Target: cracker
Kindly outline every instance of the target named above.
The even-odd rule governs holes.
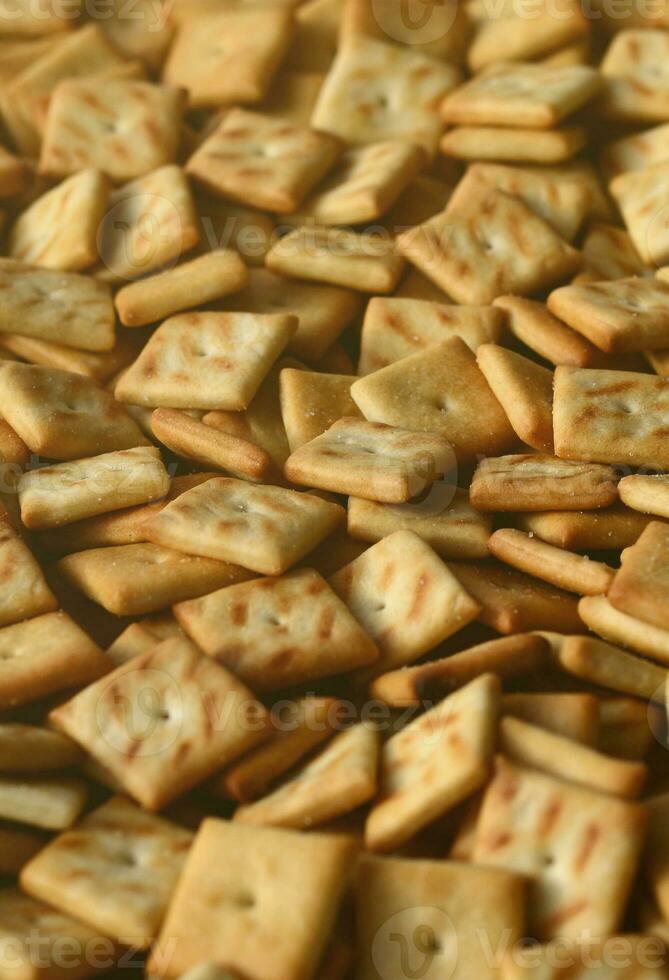
[[[608,592],[608,599],[615,608],[622,612],[636,617],[662,629],[669,629],[669,619],[665,610],[664,596],[669,576],[669,524],[653,521],[644,530],[636,543],[622,553],[622,566],[618,571]]]
[[[79,271],[90,267],[98,261],[98,229],[105,213],[108,190],[107,180],[101,171],[89,169],[81,171],[40,196],[20,214],[10,229],[8,240],[8,255],[27,264],[63,271]]]
[[[386,742],[381,752],[380,794],[367,819],[364,839],[369,850],[380,851],[393,850],[411,838],[421,829],[465,800],[483,786],[488,779],[494,750],[496,722],[499,709],[499,681],[487,673],[455,693],[405,727]]]
[[[375,674],[412,662],[475,619],[480,611],[479,605],[469,596],[446,566],[425,542],[411,531],[399,530],[383,539],[330,578],[330,584],[376,643],[381,655],[374,667]]]
[[[456,210],[463,205],[471,204],[472,200],[483,200],[491,188],[519,198],[527,207],[553,227],[567,241],[573,241],[588,213],[589,195],[587,187],[574,175],[561,176],[554,170],[545,173],[541,167],[515,167],[484,163],[476,163],[471,165],[451,196],[446,210]]]
[[[102,352],[94,352],[32,337],[28,337],[16,334],[2,334],[0,341],[4,349],[33,364],[58,369],[87,377],[103,383],[116,374],[136,358],[139,349],[145,339],[139,331],[133,334],[125,332],[114,336],[114,345],[110,350]]]
[[[549,370],[515,352],[493,344],[482,344],[477,351],[477,363],[495,396],[502,406],[516,434],[527,444],[540,452],[551,454],[553,450],[552,402],[553,396],[553,376]]]
[[[170,263],[176,263],[182,255],[198,244],[201,234],[190,188],[183,170],[175,165],[165,165],[110,192],[105,218],[96,225],[97,245],[101,264],[95,269],[97,277],[112,283],[135,280]]]
[[[268,116],[235,108],[227,113],[218,129],[198,148],[187,164],[186,172],[213,192],[241,203],[283,214],[295,211],[309,192],[327,173],[341,154],[342,144],[335,136]]]
[[[433,703],[475,680],[482,674],[493,673],[503,680],[541,673],[548,665],[548,645],[541,636],[530,634],[520,634],[488,641],[444,658],[416,666],[391,671],[376,678],[371,684],[371,695],[394,707]]]
[[[413,430],[438,434],[448,440],[459,463],[464,463],[483,455],[502,452],[515,444],[515,436],[504,411],[478,367],[473,353],[459,337],[454,337],[400,360],[355,382],[351,389],[353,399],[369,421],[407,427]]]
[[[553,127],[591,100],[599,92],[600,80],[596,70],[586,66],[553,67],[539,64],[502,64],[492,65],[488,70],[467,82],[446,97],[442,105],[442,116],[448,123],[484,126],[504,126],[541,129]]]
[[[451,563],[451,569],[463,586],[481,606],[480,621],[500,633],[507,634],[537,630],[547,630],[580,632],[584,629],[577,611],[577,599],[564,591],[495,562],[475,563]]]
[[[549,511],[517,515],[516,522],[518,527],[555,546],[575,551],[618,550],[633,544],[651,519],[619,504],[611,507],[595,511]]]
[[[269,370],[296,330],[298,320],[290,314],[269,315],[241,313],[189,312],[172,317],[164,322],[153,335],[135,363],[125,372],[116,387],[116,395],[120,400],[145,406],[192,409],[222,409],[237,411],[247,408]]]
[[[148,543],[137,543],[109,548],[97,548],[69,555],[58,562],[56,568],[66,582],[116,616],[135,616],[164,609],[173,603],[184,601],[248,578],[250,574],[239,567],[211,559],[196,557]]]
[[[160,642],[151,650],[122,665],[50,713],[52,723],[80,744],[120,782],[126,791],[146,809],[157,810],[205,779],[217,768],[230,762],[264,738],[267,721],[266,712],[248,689],[230,673],[199,653],[186,639],[172,638]],[[144,722],[137,726],[128,721],[132,716],[118,710],[119,703]]]
[[[529,18],[522,9],[517,12],[512,9],[508,15],[495,16],[481,23],[470,45],[467,56],[468,65],[474,74],[500,61],[525,62],[534,61],[589,33],[591,24],[578,4],[566,4],[557,18],[549,4],[540,3]]]
[[[502,710],[504,714],[524,721],[587,746],[597,745],[600,732],[599,715],[599,706],[601,702],[593,695],[585,693],[513,693],[505,694],[502,699]]]
[[[355,809],[375,796],[377,789],[377,774],[380,745],[379,732],[370,725],[360,723],[336,735],[321,752],[276,789],[258,801],[238,808],[233,821],[255,825],[307,829],[323,824]]]
[[[174,452],[207,467],[224,470],[239,478],[259,482],[268,474],[272,465],[271,457],[262,449],[247,440],[236,437],[191,417],[187,413],[169,409],[157,409],[151,416],[151,429],[156,438]]]
[[[607,144],[602,151],[600,159],[603,172],[610,178],[626,172],[642,170],[649,166],[664,162],[669,155],[669,124],[664,124],[644,131],[620,138]]]
[[[291,368],[285,368],[281,371],[280,382],[281,412],[290,448],[293,451],[325,432],[332,424],[343,417],[354,417],[360,413],[350,394],[351,386],[356,380],[355,376],[328,375]]]
[[[123,287],[115,296],[115,304],[122,322],[125,326],[134,327],[158,321],[188,309],[208,303],[243,289],[248,284],[248,271],[236,251],[223,249],[215,251],[193,259],[163,273]]]
[[[0,703],[5,710],[13,706],[28,703],[77,685],[83,685],[99,678],[109,670],[109,662],[89,636],[64,612],[50,612],[0,629],[0,647],[2,663],[0,674]]]
[[[556,454],[564,459],[581,460],[630,466],[652,465],[661,468],[669,468],[669,457],[664,436],[664,420],[669,410],[669,383],[663,378],[632,372],[581,369],[561,365],[555,372],[554,403],[554,434]]]
[[[397,202],[386,214],[380,223],[393,237],[400,230],[423,222],[436,213],[444,209],[453,190],[453,180],[450,174],[446,174],[442,177],[437,177],[427,173],[422,173],[415,178],[403,192]]]
[[[267,267],[272,271],[288,277],[302,278],[366,292],[386,294],[393,292],[398,283],[404,267],[404,260],[397,250],[395,242],[384,237],[368,234],[361,234],[349,229],[306,225],[297,229],[275,242],[266,258]]]
[[[519,296],[505,295],[495,299],[494,306],[506,314],[506,325],[515,337],[536,353],[555,365],[564,364],[581,367],[594,366],[601,354],[592,344],[579,334],[564,324],[549,312],[544,304]]]
[[[667,670],[593,637],[569,636],[565,641],[558,655],[559,665],[570,674],[600,687],[648,700],[657,700],[663,698],[668,675]]]
[[[0,626],[5,626],[53,611],[58,605],[57,601],[48,586],[38,564],[25,544],[13,528],[9,515],[4,506],[0,505],[0,568],[3,579],[3,588],[0,594]]]
[[[0,818],[13,821],[47,830],[62,830],[74,825],[84,808],[87,798],[87,787],[83,780],[73,777],[56,774],[48,775],[13,774],[0,776]]]
[[[474,351],[482,344],[496,342],[500,339],[503,315],[490,306],[456,306],[417,299],[392,297],[372,297],[367,306],[363,324],[358,374],[365,375],[457,335]]]
[[[485,796],[478,824],[473,857],[474,862],[503,868],[530,876],[528,908],[532,935],[542,940],[560,937],[579,938],[587,929],[589,935],[608,935],[614,932],[621,920],[633,881],[645,829],[645,810],[637,804],[590,791],[542,774],[521,768],[500,758],[496,775]]]
[[[601,751],[632,760],[644,760],[648,756],[660,729],[662,708],[657,704],[649,704],[636,698],[621,696],[609,696],[600,700],[599,716],[600,730],[598,745]]]
[[[0,368],[0,410],[6,420],[34,453],[53,459],[68,460],[95,453],[126,449],[145,444],[146,440],[134,422],[108,392],[87,378],[66,372],[14,362],[3,362]]]
[[[421,433],[357,419],[345,418],[335,423],[323,434],[292,453],[286,462],[284,470],[286,477],[293,482],[320,489],[391,503],[403,503],[420,493],[452,467],[452,454],[449,443],[441,436],[433,433]]]
[[[604,564],[552,546],[521,531],[509,528],[503,528],[493,533],[488,544],[490,553],[499,560],[533,576],[565,590],[582,595],[599,596],[606,593],[614,578],[615,570]]]
[[[164,67],[163,76],[167,83],[187,88],[190,106],[195,108],[261,101],[270,86],[272,77],[286,54],[293,34],[293,21],[289,9],[267,6],[259,9],[224,9],[211,16],[191,17],[181,22]]]
[[[442,860],[410,860],[394,857],[382,859],[364,855],[359,862],[356,882],[357,914],[360,942],[358,980],[375,980],[379,977],[400,977],[418,968],[426,980],[436,980],[440,977],[476,977],[480,980],[493,980],[500,973],[491,963],[489,951],[507,943],[515,949],[524,930],[525,885],[521,877],[493,869]],[[479,928],[482,920],[485,924],[485,941]]]
[[[340,49],[320,92],[312,118],[312,125],[338,135],[351,144],[367,144],[389,139],[402,139],[422,146],[430,155],[434,155],[438,138],[442,127],[435,109],[441,98],[459,82],[460,72],[452,65],[408,48],[403,49],[376,39],[358,36],[352,38]]]
[[[596,281],[625,279],[630,277],[647,275],[648,271],[637,252],[627,232],[614,225],[601,222],[596,222],[589,226],[581,247],[584,258],[585,270],[584,274],[594,276]]]
[[[635,616],[616,609],[605,595],[584,597],[579,604],[579,614],[587,626],[594,632],[612,644],[626,648],[661,664],[669,666],[669,631],[645,622]]]
[[[346,43],[357,34],[407,46],[412,49],[460,64],[463,60],[470,27],[469,18],[464,8],[451,0],[430,9],[427,15],[420,0],[409,0],[405,9],[399,9],[393,0],[346,0],[341,11],[341,41]]]
[[[618,485],[620,498],[625,505],[646,514],[656,515],[665,518],[669,518],[669,478],[664,475],[630,475],[623,478]]]
[[[174,610],[178,622],[204,652],[232,670],[259,691],[275,690],[369,665],[379,658],[376,645],[351,614],[345,605],[318,573],[310,569],[300,569],[275,579],[267,578],[221,589],[198,600],[178,604]]]
[[[419,147],[401,140],[387,140],[350,149],[343,155],[335,168],[290,219],[291,224],[298,225],[311,221],[323,225],[353,225],[376,221],[388,211],[424,165],[424,155]]]
[[[603,90],[597,108],[606,118],[629,122],[659,122],[669,119],[669,76],[666,65],[669,54],[669,44],[663,31],[648,29],[627,29],[619,32],[612,41],[601,62],[600,69],[604,78]]]
[[[348,503],[348,531],[351,536],[362,541],[374,543],[399,530],[413,531],[444,559],[474,559],[487,557],[492,521],[489,515],[477,511],[470,505],[467,492],[456,488],[440,487],[433,500],[428,498],[420,507],[410,503],[406,505],[389,505],[350,496]]]
[[[612,467],[572,461],[551,456],[522,454],[482,460],[473,477],[470,489],[470,500],[473,506],[481,510],[504,511],[587,510],[607,507],[617,499],[617,474]]]
[[[614,178],[609,185],[610,192],[617,204],[628,232],[637,251],[644,263],[651,266],[661,266],[669,263],[669,236],[662,217],[669,198],[669,162],[665,161],[638,171],[622,174]]]
[[[280,704],[280,710],[271,718],[275,729],[266,741],[248,753],[222,773],[212,779],[209,785],[213,792],[241,803],[250,803],[270,792],[273,785],[314,749],[330,738],[337,726],[339,704],[335,698],[308,696],[293,702]]]
[[[96,76],[63,81],[56,87],[50,103],[39,162],[39,172],[51,178],[63,178],[87,168],[100,169],[116,183],[134,179],[175,160],[180,138],[180,126],[185,97],[183,90],[141,81],[119,79],[108,80],[102,85]]]
[[[263,575],[281,575],[307,554],[344,520],[344,511],[340,506],[310,494],[272,486],[254,486],[238,480],[220,478],[211,480],[186,492],[146,522],[145,532],[149,541],[187,553],[239,564]]]
[[[139,59],[153,70],[159,70],[173,35],[173,25],[165,9],[156,7],[151,0],[135,0],[134,15],[128,18],[124,0],[113,0],[106,12],[106,16],[100,20],[100,26],[115,48],[131,59]]]
[[[283,829],[250,827],[210,818],[204,821],[192,848],[149,965],[150,972],[175,977],[207,958],[248,975],[281,977],[290,980],[314,975],[331,933],[355,854],[356,843],[342,835],[301,834]]]
[[[67,768],[81,761],[81,751],[74,742],[57,732],[44,728],[26,724],[6,722],[0,725],[0,772],[13,774],[20,773],[43,773]]]
[[[493,189],[483,199],[464,203],[399,236],[398,246],[403,255],[446,292],[463,304],[485,304],[508,292],[534,292],[565,278],[577,270],[581,257],[543,220],[518,199]]]
[[[507,757],[516,763],[600,792],[627,798],[634,798],[640,795],[648,774],[648,767],[641,763],[613,758],[556,733],[548,732],[544,728],[513,717],[503,717],[500,726],[500,749]]]
[[[290,312],[298,318],[298,328],[287,346],[287,352],[310,363],[318,361],[330,349],[344,329],[356,317],[361,305],[361,297],[351,290],[332,285],[286,279],[265,269],[251,269],[249,280],[249,286],[219,306],[223,309],[236,310],[262,314],[274,314]]]
[[[439,143],[441,152],[447,156],[466,161],[492,161],[525,164],[556,164],[566,162],[575,156],[587,144],[587,132],[582,126],[564,126],[544,130],[489,126],[460,125],[448,130]]]
[[[32,896],[76,917],[103,934],[136,948],[148,946],[157,936],[169,902],[192,841],[192,834],[177,825],[145,812],[123,797],[115,797],[88,815],[73,829],[56,838],[22,869],[21,886]]]

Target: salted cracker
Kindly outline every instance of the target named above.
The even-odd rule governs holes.
[[[588,627],[599,636],[613,645],[622,647],[642,655],[658,663],[669,666],[669,631],[641,620],[635,615],[623,612],[613,606],[605,595],[583,597],[579,604],[579,614]]]
[[[607,596],[612,605],[621,612],[631,615],[662,629],[669,629],[669,618],[665,612],[663,599],[669,577],[669,526],[664,522],[652,521],[644,530],[636,543],[622,552],[622,564],[612,583]]]
[[[656,515],[660,517],[669,519],[669,478],[663,474],[654,475],[632,474],[623,478],[618,485],[620,499],[627,506],[646,514]]]
[[[619,550],[634,543],[652,518],[618,504],[597,510],[568,511],[564,510],[552,510],[540,512],[528,512],[516,515],[516,523],[519,528],[533,534],[553,545],[575,551]]]
[[[494,300],[494,307],[502,311],[506,318],[505,324],[513,335],[530,349],[554,365],[564,364],[582,367],[595,366],[601,355],[597,348],[580,334],[568,327],[548,310],[544,303],[514,295],[503,295]]]
[[[4,506],[0,506],[0,571],[3,581],[3,588],[0,594],[0,626],[6,626],[54,611],[58,607],[58,603],[47,583],[38,563],[23,540],[14,529],[9,515]]]
[[[669,162],[665,161],[638,171],[620,174],[611,181],[609,189],[620,210],[627,230],[638,253],[645,264],[651,266],[664,266],[669,260],[669,238],[663,217],[664,211],[669,200]]]
[[[600,67],[604,82],[598,104],[598,111],[606,118],[631,123],[660,122],[669,119],[669,74],[666,67],[669,46],[664,31],[634,27],[617,32],[604,55]]]
[[[608,565],[555,547],[514,528],[502,528],[493,533],[488,543],[489,552],[500,561],[558,587],[582,595],[600,596],[606,593],[614,578],[615,570]]]
[[[290,450],[293,451],[325,432],[334,422],[343,417],[354,417],[360,413],[351,396],[351,386],[357,379],[352,375],[326,374],[287,367],[280,373],[280,409]]]
[[[553,396],[553,379],[552,372],[516,352],[495,344],[485,343],[478,348],[476,354],[477,364],[498,401],[502,406],[515,433],[524,442],[538,451],[551,454],[553,450],[552,400]]]
[[[459,125],[447,130],[439,144],[442,153],[448,157],[470,162],[485,161],[502,163],[554,165],[569,162],[587,144],[587,133],[584,127],[577,125],[567,125],[546,129],[526,129],[507,126],[491,126]]]
[[[594,637],[586,636],[567,636],[557,655],[558,663],[566,672],[587,682],[609,690],[646,700],[662,700],[669,675],[666,669]]]
[[[617,474],[612,467],[589,463],[582,463],[537,453],[512,455],[481,460],[476,470],[470,488],[470,500],[473,506],[481,510],[504,511],[586,510],[606,507],[617,500]]]

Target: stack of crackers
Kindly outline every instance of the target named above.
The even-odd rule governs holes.
[[[447,0],[110,0],[0,0],[0,201],[4,229],[0,254],[0,874],[0,980],[85,980],[97,973],[197,980],[669,980],[669,231],[669,5],[625,6]]]

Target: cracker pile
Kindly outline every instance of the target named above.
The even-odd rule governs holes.
[[[0,0],[0,210],[0,980],[86,980],[97,973],[209,980],[669,980],[669,4],[654,5],[506,0],[112,0]]]

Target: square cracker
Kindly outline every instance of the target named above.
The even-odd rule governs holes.
[[[258,801],[238,808],[234,815],[234,821],[246,824],[292,828],[306,830],[335,819],[361,806],[376,795],[380,740],[379,732],[373,726],[362,722],[338,733],[320,752],[277,788]]]
[[[107,287],[88,276],[36,267],[10,259],[0,259],[0,293],[2,300],[0,307],[0,330],[27,337],[50,341],[82,350],[103,352],[112,350],[115,343],[115,319],[112,299]]]
[[[0,776],[0,818],[21,824],[25,824],[45,830],[58,831],[71,827],[78,819],[87,802],[87,785],[83,780],[66,774],[51,773],[47,775],[17,774]]]
[[[540,130],[505,126],[468,126],[462,125],[448,130],[440,140],[440,149],[444,155],[465,161],[475,162],[484,160],[493,162],[527,164],[553,164],[564,163],[576,155],[587,144],[587,132],[583,126],[566,126]]]
[[[264,578],[212,592],[201,599],[176,605],[173,612],[181,626],[206,654],[228,667],[259,691],[273,691],[372,664],[379,657],[376,645],[355,619],[343,602],[316,571],[304,567],[277,578]]]
[[[655,475],[633,474],[623,478],[618,485],[619,494],[623,503],[632,508],[646,514],[650,514],[669,519],[669,477],[665,474]]]
[[[648,275],[649,271],[642,261],[628,233],[624,229],[612,224],[598,221],[590,224],[582,241],[581,249],[584,257],[584,274],[594,277],[594,281],[615,280]]]
[[[69,555],[58,562],[57,569],[65,581],[116,616],[135,616],[162,610],[173,603],[181,602],[247,579],[251,574],[240,567],[211,559],[187,555],[146,542],[105,548],[92,549]]]
[[[287,347],[287,352],[310,363],[320,360],[337,340],[342,331],[356,317],[361,305],[361,297],[356,292],[333,285],[288,279],[264,269],[251,269],[248,287],[221,303],[215,304],[217,309],[265,314],[291,313],[298,318],[298,327]]]
[[[0,505],[0,573],[4,585],[0,593],[0,627],[5,626],[51,612],[58,608],[58,602],[48,586],[39,565],[24,542],[14,529],[9,516],[4,506]]]
[[[550,55],[572,42],[590,34],[590,23],[578,3],[565,4],[558,18],[548,3],[540,3],[533,9],[531,17],[526,16],[524,11],[511,5],[509,9],[489,14],[487,19],[482,20],[468,50],[467,59],[470,70],[475,74],[500,61],[515,62],[539,61],[542,56]]]
[[[102,513],[147,503],[165,496],[170,489],[170,478],[162,462],[159,450],[153,446],[135,448],[58,464],[25,472],[19,479],[18,490],[22,521],[27,528],[55,527]]]
[[[338,135],[351,144],[379,142],[388,139],[401,139],[421,145],[430,155],[434,154],[442,127],[436,109],[440,101],[460,80],[460,71],[452,65],[416,51],[358,35],[341,47],[320,92],[312,118],[312,125]]]
[[[198,652],[188,640],[174,637],[161,642],[148,651],[122,665],[51,712],[50,719],[56,728],[65,732],[112,773],[128,793],[149,810],[158,810],[209,776],[215,769],[231,761],[266,737],[267,713],[250,691],[229,672]],[[146,722],[141,728],[132,724],[126,711],[119,711],[119,704]]]
[[[90,683],[108,672],[111,664],[87,634],[64,612],[51,612],[0,629],[0,658],[2,662],[0,673],[0,703],[4,709],[34,701],[74,686]]]
[[[598,104],[598,110],[605,118],[634,123],[659,122],[669,119],[669,72],[666,67],[669,56],[669,41],[665,31],[652,29],[628,29],[620,31],[614,37],[601,62],[600,69],[604,79],[603,89]]]
[[[552,454],[553,446],[552,401],[553,397],[553,376],[551,371],[521,355],[504,347],[488,343],[480,346],[477,351],[477,364],[497,399],[502,406],[516,434],[528,445],[541,452]]]
[[[110,393],[89,378],[63,371],[13,362],[3,362],[0,368],[0,412],[33,453],[53,459],[67,460],[89,455],[145,445],[146,441],[137,425]]]
[[[669,415],[669,381],[665,378],[632,372],[586,369],[562,366],[555,371],[554,406],[554,433],[556,454],[563,458],[632,466],[649,466],[669,469],[669,451],[667,447],[665,433]]]
[[[10,229],[7,248],[9,256],[31,265],[66,271],[79,271],[93,266],[98,260],[98,232],[107,206],[108,182],[100,170],[88,169],[81,171],[40,196],[19,215]]]
[[[664,629],[669,629],[669,618],[666,607],[666,593],[669,586],[669,525],[663,522],[653,521],[644,529],[637,542],[622,553],[622,563],[608,592],[608,600],[617,610]]]
[[[376,643],[380,651],[379,661],[374,665],[374,673],[381,672],[412,662],[477,618],[481,607],[468,594],[446,565],[424,541],[409,530],[398,530],[374,545],[330,578],[330,584]]]
[[[615,574],[614,570],[607,565],[584,556],[558,548],[515,528],[501,528],[493,533],[488,543],[489,552],[502,562],[565,590],[583,595],[599,596],[607,592]]]
[[[474,352],[482,343],[496,343],[501,337],[503,314],[489,306],[459,306],[416,299],[393,296],[389,297],[374,297],[368,302],[363,323],[358,374],[365,375],[453,336],[459,336]]]
[[[642,170],[648,167],[665,161],[669,155],[669,122],[647,130],[614,140],[603,148],[600,158],[603,173],[612,178],[622,173]]]
[[[350,393],[365,417],[372,422],[405,427],[412,430],[437,434],[448,440],[459,463],[469,462],[481,455],[498,453],[515,446],[516,436],[503,409],[477,365],[475,355],[458,336],[453,337],[394,363],[354,382]]]
[[[595,637],[587,636],[568,636],[563,641],[557,655],[558,665],[568,673],[590,684],[645,700],[663,701],[669,675],[666,668],[626,652]]]
[[[292,453],[285,464],[284,473],[292,482],[338,493],[348,494],[389,503],[403,503],[418,494],[453,467],[454,459],[450,445],[443,436],[432,433],[421,433],[351,418],[344,418],[335,423],[323,434]]]
[[[494,307],[500,309],[506,315],[506,326],[513,335],[530,349],[554,365],[563,364],[581,367],[596,366],[602,355],[598,349],[581,335],[564,324],[556,317],[548,311],[544,303],[512,295],[505,295],[497,298],[494,302]]]
[[[573,511],[559,510],[517,514],[516,526],[537,536],[555,546],[577,551],[618,550],[635,543],[641,532],[652,519],[618,503],[610,507],[597,510]]]
[[[644,263],[651,266],[663,266],[669,262],[669,234],[663,216],[669,200],[669,160],[640,170],[622,174],[614,178],[609,185],[610,192],[618,206],[629,234],[636,249]]]
[[[178,26],[177,34],[164,67],[163,79],[170,84],[187,88],[190,106],[196,108],[244,103],[260,103],[270,86],[272,77],[286,54],[293,34],[293,19],[290,11],[281,7],[268,5],[258,9],[223,9],[214,16],[208,15],[185,18]]]
[[[275,118],[241,109],[228,111],[221,124],[195,152],[187,164],[186,172],[214,193],[258,208],[284,214],[295,211],[309,192],[328,172],[342,151],[341,141],[335,136]]]
[[[669,347],[669,284],[653,279],[636,276],[608,282],[581,283],[562,287],[549,294],[547,305],[550,311],[606,353],[622,353],[664,348]]]
[[[358,866],[356,890],[359,944],[358,980],[376,980],[380,977],[402,977],[410,965],[405,956],[411,955],[424,980],[441,980],[444,976],[456,980],[499,980],[499,971],[491,962],[489,949],[498,949],[507,942],[515,949],[524,933],[524,910],[526,887],[523,877],[498,870],[442,860],[363,857]],[[482,921],[485,929],[485,943],[481,927]]]
[[[200,256],[157,275],[130,284],[119,290],[115,297],[115,304],[123,326],[137,327],[164,319],[172,315],[219,299],[231,293],[237,293],[248,284],[249,276],[247,268],[238,253],[231,249],[219,249]]]
[[[111,79],[102,84],[96,76],[63,81],[56,88],[51,100],[39,162],[39,172],[51,178],[62,178],[88,167],[103,170],[115,183],[130,180],[175,161],[181,135],[180,123],[186,95],[182,90],[135,80]]]
[[[21,723],[5,722],[0,725],[0,771],[4,773],[30,773],[39,774],[65,769],[82,762],[82,753],[77,744],[65,736],[48,728]]]
[[[302,278],[371,293],[389,294],[396,288],[405,265],[404,259],[398,251],[394,241],[384,236],[360,233],[350,229],[305,225],[277,240],[268,253],[266,259],[267,266],[271,271],[289,277]]]
[[[669,631],[642,621],[637,616],[624,613],[614,607],[605,595],[585,596],[579,603],[579,614],[590,630],[613,645],[622,647],[669,667]]]
[[[448,209],[427,222],[401,234],[398,239],[398,246],[402,254],[447,293],[463,304],[487,304],[507,292],[527,293],[539,290],[566,278],[577,270],[581,261],[579,253],[558,236],[554,229],[518,199],[497,190],[491,190],[483,199],[466,202],[456,208]]]
[[[365,839],[368,849],[376,851],[392,851],[412,838],[417,832],[468,798],[484,785],[489,776],[494,751],[500,695],[499,681],[494,675],[485,674],[441,702],[391,737],[382,748],[379,798],[369,813],[365,829]]]
[[[145,948],[156,938],[193,838],[190,832],[159,817],[147,813],[125,798],[117,796],[87,815],[77,826],[54,839],[21,870],[21,886],[32,896],[76,917],[103,934],[135,948]]]
[[[170,263],[176,263],[182,255],[198,244],[200,237],[199,225],[189,184],[183,170],[175,165],[165,165],[116,189],[110,195],[105,215],[96,230],[100,262],[94,273],[101,279],[114,283],[137,279]]]
[[[152,974],[174,978],[207,958],[250,976],[280,977],[284,980],[297,980],[315,975],[333,927],[355,855],[356,844],[344,835],[303,834],[282,829],[249,827],[210,818],[203,823],[192,848],[149,965]]]
[[[553,127],[593,98],[599,90],[601,82],[598,74],[593,68],[586,66],[553,67],[539,64],[501,63],[476,76],[447,96],[442,104],[442,116],[450,124],[521,127],[542,129]]]
[[[325,432],[332,424],[343,417],[354,417],[360,413],[351,396],[351,386],[356,380],[355,375],[325,374],[287,367],[280,372],[280,407],[290,450],[293,451]]]
[[[310,494],[272,486],[253,486],[242,481],[221,478],[211,480],[184,493],[146,523],[145,532],[149,540],[177,550],[239,564],[263,575],[280,575],[306,555],[345,519],[344,510],[340,506]]]
[[[283,351],[297,327],[297,319],[289,314],[266,315],[245,313],[189,312],[169,318],[154,333],[136,361],[123,375],[116,387],[116,398],[134,404],[158,407],[239,411],[247,408],[274,362]]]
[[[114,345],[109,351],[93,352],[33,337],[28,337],[12,333],[2,335],[1,344],[4,349],[33,364],[83,375],[101,383],[106,382],[133,361],[146,338],[137,332],[133,335],[128,333],[116,334],[114,338]]]
[[[503,457],[484,459],[479,463],[470,487],[470,500],[473,506],[483,511],[506,511],[587,510],[607,507],[617,499],[617,473],[613,468],[596,464],[581,463],[540,454],[520,454]]]
[[[477,829],[473,862],[504,868],[530,877],[530,926],[532,935],[543,940],[559,937],[579,938],[587,930],[590,935],[608,935],[614,932],[622,918],[635,875],[646,824],[646,810],[639,805],[594,792],[521,767],[500,758],[495,777],[485,795]]]

